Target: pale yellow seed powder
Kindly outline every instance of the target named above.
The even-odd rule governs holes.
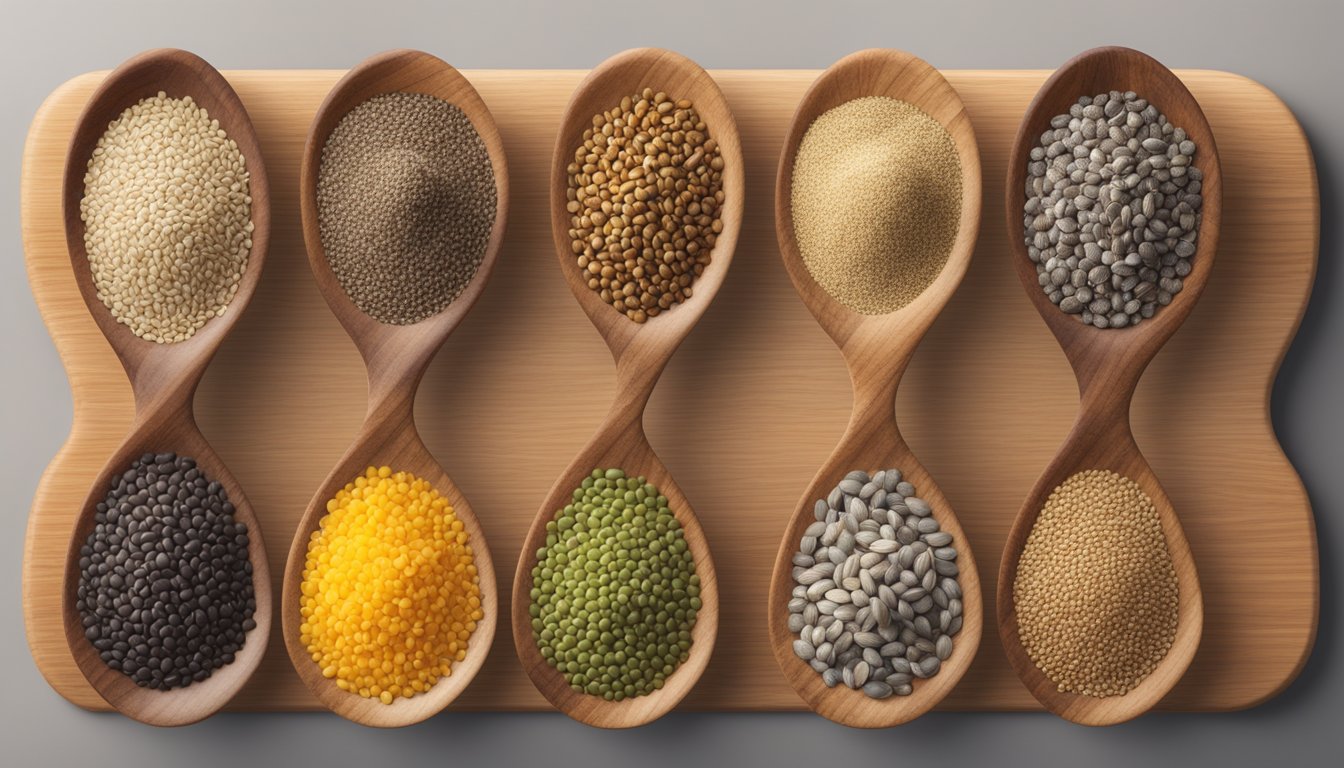
[[[836,106],[813,121],[800,144],[793,168],[791,199],[794,233],[803,262],[817,283],[834,298],[860,314],[885,314],[904,307],[936,280],[949,256],[959,228],[961,209],[961,166],[954,139],[935,119],[907,102],[885,97],[864,97]]]

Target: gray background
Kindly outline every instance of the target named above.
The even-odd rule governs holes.
[[[0,751],[7,765],[224,765],[244,758],[255,765],[417,763],[681,764],[691,759],[747,765],[830,765],[842,755],[857,762],[907,764],[951,757],[952,764],[1045,765],[1084,762],[1092,765],[1334,763],[1340,758],[1344,671],[1337,655],[1340,572],[1331,555],[1344,549],[1344,526],[1332,514],[1344,499],[1341,459],[1344,309],[1329,297],[1344,292],[1337,214],[1344,169],[1344,107],[1338,78],[1344,74],[1344,3],[1319,1],[1065,3],[929,2],[731,3],[719,0],[420,3],[385,0],[289,3],[241,0],[210,3],[128,0],[83,4],[34,0],[0,0],[0,93],[0,250],[0,317],[5,327],[0,407],[0,483],[10,500],[0,522],[0,641],[6,673],[0,688]],[[72,707],[47,687],[28,654],[20,616],[20,565],[26,512],[39,474],[68,432],[72,410],[63,371],[27,287],[20,247],[18,184],[22,145],[29,120],[45,95],[70,76],[115,65],[141,49],[166,45],[194,50],[220,68],[344,68],[379,50],[402,46],[428,50],[463,68],[587,68],[626,46],[655,45],[677,49],[709,68],[823,68],[852,50],[875,46],[905,48],[943,68],[1051,68],[1085,48],[1118,43],[1146,50],[1170,66],[1226,69],[1257,79],[1276,91],[1297,115],[1311,140],[1318,166],[1323,220],[1321,262],[1312,302],[1273,392],[1273,415],[1285,449],[1304,477],[1316,511],[1322,562],[1322,613],[1315,653],[1301,677],[1280,697],[1252,711],[1217,715],[1151,715],[1109,730],[1086,729],[1038,714],[932,714],[898,730],[857,733],[808,714],[674,715],[634,732],[600,733],[555,714],[507,715],[449,714],[398,732],[371,731],[329,715],[222,715],[185,730],[154,730],[115,715],[93,715]],[[1249,610],[1271,596],[1247,596]]]

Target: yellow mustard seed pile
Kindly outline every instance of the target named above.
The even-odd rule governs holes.
[[[427,480],[385,467],[368,469],[330,500],[318,530],[311,535],[302,579],[300,639],[327,678],[334,679],[341,689],[390,704],[397,698],[425,692],[440,678],[450,676],[452,664],[465,659],[469,638],[483,616],[478,575],[468,534],[448,503]]]
[[[1021,641],[1030,658],[1061,691],[1096,697],[1121,696],[1133,689],[1157,667],[1172,646],[1178,621],[1178,584],[1155,505],[1135,481],[1107,470],[1090,470],[1073,475],[1052,491],[1029,535],[1017,571],[1013,590]]]

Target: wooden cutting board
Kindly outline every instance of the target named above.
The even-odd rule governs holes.
[[[1134,432],[1182,517],[1203,583],[1206,615],[1203,643],[1192,667],[1161,708],[1227,711],[1252,706],[1280,692],[1299,672],[1314,642],[1318,612],[1318,558],[1311,507],[1301,482],[1276,441],[1269,415],[1269,390],[1310,295],[1318,254],[1319,203],[1311,149],[1293,116],[1274,94],[1253,81],[1218,71],[1180,72],[1206,112],[1217,136],[1226,182],[1222,247],[1211,283],[1191,318],[1153,362],[1134,399]],[[723,290],[668,369],[650,404],[647,433],[701,517],[719,568],[722,614],[718,644],[709,669],[682,707],[694,710],[789,710],[803,707],[780,675],[767,645],[764,598],[778,539],[803,490],[836,443],[848,418],[850,390],[840,355],[804,308],[788,282],[773,239],[772,194],[780,146],[795,105],[815,71],[714,72],[737,115],[748,168],[748,213],[735,262]],[[488,536],[505,600],[524,532],[553,480],[596,429],[614,392],[610,356],[565,286],[552,254],[545,193],[555,126],[581,71],[476,71],[467,73],[495,115],[507,147],[514,190],[505,249],[484,296],[431,366],[416,406],[426,442],[474,505]],[[1064,357],[1027,299],[1007,260],[1002,199],[1008,147],[1026,105],[1048,73],[1041,71],[947,72],[974,120],[984,166],[985,214],[971,272],[913,361],[896,406],[909,442],[944,488],[975,548],[986,595],[993,595],[1000,549],[1019,504],[1068,431],[1076,410],[1076,388]],[[355,349],[317,293],[303,250],[297,196],[300,155],[312,115],[340,71],[240,71],[226,73],[252,115],[265,152],[273,193],[273,245],[258,294],[204,378],[196,403],[201,428],[246,490],[261,520],[274,578],[280,579],[290,538],[310,496],[353,437],[363,416],[366,383]],[[65,246],[58,200],[65,152],[78,113],[105,73],[89,73],[58,87],[34,118],[24,153],[22,223],[31,287],[68,372],[75,402],[72,434],[41,480],[30,514],[23,571],[23,619],[38,668],[61,695],[87,709],[108,709],[71,662],[60,625],[60,573],[76,506],[130,424],[133,400],[125,376],[78,295]],[[1011,671],[991,630],[971,670],[942,708],[1031,711],[1039,708]],[[503,626],[484,670],[454,708],[473,710],[533,710],[547,708],[520,667]],[[277,626],[262,668],[230,707],[241,710],[303,710],[317,707],[289,664]]]

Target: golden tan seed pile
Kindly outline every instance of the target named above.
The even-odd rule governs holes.
[[[907,305],[937,278],[949,256],[958,232],[961,208],[961,165],[953,139],[940,123],[910,103],[886,97],[860,97],[829,110],[812,122],[801,142],[794,161],[791,197],[794,232],[802,258],[813,278],[829,295],[858,313],[873,315],[889,313]]]
[[[187,340],[211,318],[223,315],[235,295],[252,247],[251,196],[244,158],[236,143],[191,97],[171,98],[161,92],[123,111],[100,138],[88,162],[80,208],[86,250],[97,295],[118,321],[146,340],[167,343]]]
[[[1133,480],[1106,470],[1090,470],[1073,475],[1051,493],[1026,541],[1013,588],[1021,642],[1032,660],[1061,691],[1096,697],[1125,695],[1147,677],[1165,657],[1174,640],[1178,614],[1178,587],[1174,569],[1154,503]]]
[[[718,214],[725,198],[722,188],[723,157],[691,102],[648,89],[622,100],[618,106],[595,116],[568,168],[567,210],[571,216],[572,249],[591,289],[599,293],[603,301],[640,324],[690,297],[694,280],[705,271],[722,224]]]

